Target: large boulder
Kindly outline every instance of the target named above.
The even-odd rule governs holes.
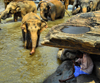
[[[61,48],[65,48],[73,50],[78,50],[89,53],[90,54],[95,54],[100,55],[100,11],[94,11],[96,12],[91,12],[78,14],[74,16],[65,23],[60,24],[52,27],[51,29],[45,38],[44,41],[41,42],[42,45],[50,46],[55,47]],[[88,28],[91,30],[84,33],[75,34],[71,33],[66,33],[62,31],[64,29],[68,27],[70,27],[68,26],[75,27],[73,31],[72,29],[71,31],[75,32],[76,27],[77,28],[78,27],[80,27],[80,29],[84,27],[84,29],[83,30],[87,28]],[[76,32],[80,32],[81,31],[76,31]]]
[[[71,61],[68,61],[69,60],[65,61],[57,68],[57,70],[51,75],[47,79],[45,79],[45,81],[43,83],[59,83],[59,79],[65,79],[68,78],[68,76],[72,74],[72,62]],[[66,82],[65,83],[76,83],[76,78],[73,78],[73,79],[69,80]],[[64,82],[63,83],[64,83]]]
[[[81,75],[77,77],[77,83],[100,83],[100,80],[94,75]]]
[[[72,74],[73,70],[72,65],[72,61],[71,60],[67,60],[63,62],[62,63],[57,69],[54,73],[47,78],[45,79],[43,83],[59,83],[59,79],[63,80],[66,79]],[[100,80],[96,77],[94,73],[93,73],[89,75],[80,75],[76,78],[71,79],[65,82],[61,82],[64,83],[100,83]]]
[[[94,65],[95,65],[94,72],[99,79],[100,79],[100,62],[95,62]]]
[[[57,53],[58,58],[62,61],[70,59],[75,59],[76,55],[76,51],[71,50],[67,49],[59,49],[58,54]]]

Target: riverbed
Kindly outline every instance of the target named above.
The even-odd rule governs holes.
[[[24,44],[22,40],[22,35],[20,26],[21,24],[21,19],[18,20],[18,22],[14,22],[13,19],[13,17],[8,18],[5,20],[1,20],[2,22],[2,24],[0,24],[0,29],[1,27],[0,34],[0,83],[41,83],[50,75],[56,70],[60,63],[60,62],[57,58],[57,56],[58,48],[55,48],[46,46],[42,46],[40,42],[44,40],[43,39],[49,31],[50,30],[52,26],[62,23],[66,22],[71,16],[69,17],[67,13],[66,13],[63,19],[58,19],[54,21],[48,21],[48,28],[44,31],[42,32],[40,37],[39,46],[36,50],[35,54],[31,55],[29,55],[30,51],[29,49],[25,49],[24,46]],[[0,11],[1,13],[4,9],[4,5],[3,0],[0,0]],[[37,14],[40,16],[40,13],[39,10]]]

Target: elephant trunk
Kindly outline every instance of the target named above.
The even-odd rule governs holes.
[[[9,11],[6,11],[6,10],[2,12],[0,16],[0,20],[1,19],[5,20],[6,19],[8,14],[9,14]]]
[[[86,13],[87,12],[87,8],[85,7],[83,7],[82,10],[83,13]]]
[[[38,37],[37,32],[32,33],[31,31],[31,35],[32,45],[32,49],[30,53],[31,56],[35,51],[36,45],[37,45],[37,41]]]
[[[47,19],[44,15],[43,11],[40,11],[40,16],[41,16],[43,20],[47,20]]]

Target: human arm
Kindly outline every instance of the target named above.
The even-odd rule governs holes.
[[[73,62],[75,66],[80,66],[78,62],[75,62],[73,59],[72,62]]]
[[[81,58],[80,58],[78,58],[75,62],[79,63],[80,65],[82,60]]]
[[[80,66],[82,70],[87,69],[88,65],[88,59],[86,55],[84,55],[82,61],[81,65]]]

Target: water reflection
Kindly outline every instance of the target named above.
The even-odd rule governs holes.
[[[39,42],[39,46],[36,50],[35,54],[32,56],[29,55],[30,50],[26,49],[24,49],[23,45],[25,44],[22,41],[22,36],[21,29],[20,27],[21,23],[20,19],[18,22],[13,22],[13,18],[9,18],[5,20],[1,20],[3,21],[1,22],[5,24],[0,24],[0,28],[3,30],[0,30],[0,83],[42,83],[45,78],[46,78],[54,72],[58,66],[60,62],[57,59],[57,54],[58,48],[56,48],[45,46],[40,45],[40,43]],[[40,42],[42,41],[45,36],[51,28],[51,27],[60,23],[66,22],[68,18],[70,17],[66,16],[62,19],[59,19],[52,22],[53,21],[48,21],[48,28],[44,31],[42,33],[40,37]],[[0,5],[0,11],[4,9],[4,5]],[[37,14],[39,15],[39,10]],[[2,3],[1,1],[0,4]]]

